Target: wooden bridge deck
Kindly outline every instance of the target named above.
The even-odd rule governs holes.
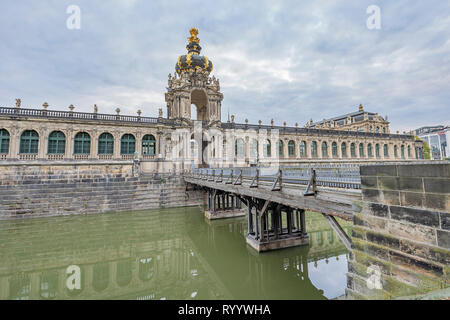
[[[346,179],[322,179],[317,179],[316,193],[313,195],[304,195],[308,188],[308,182],[311,175],[300,177],[298,173],[294,176],[285,173],[281,175],[282,181],[278,188],[273,188],[276,182],[277,175],[259,175],[258,180],[257,187],[255,187],[255,178],[250,174],[243,174],[243,170],[234,168],[232,173],[228,168],[228,172],[225,176],[222,171],[220,176],[211,169],[198,169],[189,174],[185,175],[185,181],[194,185],[223,191],[241,196],[252,197],[278,203],[296,209],[301,209],[318,212],[327,215],[336,216],[348,220],[352,220],[355,206],[354,201],[362,199],[360,187],[360,183]],[[282,169],[286,171],[289,169]]]

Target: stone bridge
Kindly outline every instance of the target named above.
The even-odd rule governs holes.
[[[350,252],[347,295],[351,298],[386,299],[425,293],[449,287],[450,257],[450,164],[446,162],[424,162],[422,163],[359,166],[355,164],[323,165],[303,165],[295,167],[255,168],[194,169],[184,177],[186,182],[207,192],[207,209],[205,214],[210,220],[245,215],[247,211],[248,221],[247,243],[258,252],[309,244],[309,238],[304,222],[306,212],[318,212],[325,217]],[[350,238],[341,227],[335,217],[353,221],[353,232]],[[247,210],[243,210],[243,203]]]

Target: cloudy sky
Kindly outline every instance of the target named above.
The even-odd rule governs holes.
[[[166,111],[164,99],[168,74],[173,73],[177,57],[185,53],[189,28],[198,27],[202,53],[214,63],[214,75],[219,78],[224,96],[222,120],[226,121],[228,109],[240,123],[247,117],[251,123],[269,123],[272,117],[279,126],[285,121],[292,126],[297,122],[303,126],[309,119],[320,120],[356,110],[361,102],[368,111],[390,116],[391,131],[411,129],[426,125],[450,124],[450,0],[345,1],[327,0],[322,1],[232,0],[201,1],[111,0],[24,0],[18,1],[2,0],[0,4],[0,106],[14,106],[16,98],[22,98],[22,107],[40,108],[46,100],[52,109],[67,110],[70,104],[75,105],[77,111],[92,111],[94,102],[102,113],[113,113],[118,106],[124,114],[134,114],[141,108],[144,116],[156,116],[159,107]],[[65,24],[70,15],[65,12],[70,5],[78,5],[81,10],[81,29],[69,30]],[[365,23],[370,15],[366,11],[371,4],[381,7],[381,29],[370,30]]]

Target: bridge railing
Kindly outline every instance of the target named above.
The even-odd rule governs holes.
[[[341,164],[331,165],[304,165],[292,167],[253,167],[231,168],[208,168],[192,169],[190,176],[205,180],[229,183],[234,183],[238,181],[247,180],[253,181],[256,179],[262,182],[276,183],[277,182],[284,184],[295,184],[307,186],[311,183],[311,179],[314,174],[314,183],[318,186],[335,188],[356,189],[361,189],[360,170],[359,165],[355,164]]]

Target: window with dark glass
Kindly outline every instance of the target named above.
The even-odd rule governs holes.
[[[88,133],[84,132],[81,132],[77,133],[74,139],[74,154],[90,154],[90,149],[91,141],[90,136]]]
[[[63,132],[59,131],[54,131],[49,135],[48,142],[48,154],[64,154],[65,152],[65,148],[66,140],[65,135]]]
[[[337,148],[337,144],[338,143],[334,142],[332,144],[332,155],[333,157],[337,157],[338,155]]]
[[[346,158],[347,156],[347,146],[345,142],[341,144],[341,153],[343,158]]]
[[[109,133],[104,133],[100,135],[98,142],[98,153],[99,155],[103,155],[107,154],[112,155],[114,150],[114,137]]]
[[[328,153],[327,144],[328,143],[324,142],[322,144],[322,157],[324,158],[328,157]]]
[[[367,149],[368,158],[369,157],[373,157],[372,146],[372,144],[368,144]]]
[[[364,146],[361,142],[359,145],[359,157],[362,157],[360,158],[364,157]]]
[[[135,150],[135,137],[131,134],[126,134],[122,136],[121,141],[121,154],[124,155],[129,155],[134,154]]]
[[[288,156],[291,157],[295,157],[295,142],[291,140],[290,140],[288,144]]]
[[[302,141],[300,144],[299,150],[300,152],[300,157],[307,157],[307,146],[305,141]]]
[[[20,140],[20,153],[23,154],[37,154],[38,152],[39,137],[37,132],[33,130],[27,130],[22,133]]]
[[[267,157],[271,157],[271,144],[270,140],[266,140],[266,142],[264,148],[264,156]]]
[[[352,143],[351,146],[351,157],[354,158],[356,157],[356,148],[355,143]]]
[[[9,152],[10,136],[9,132],[5,129],[1,129],[0,132],[0,154],[8,154]]]
[[[278,153],[279,157],[284,157],[284,153],[283,151],[284,145],[282,140],[280,140],[277,142],[278,148]]]
[[[317,142],[315,141],[314,140],[311,144],[311,155],[312,157],[316,157],[318,156],[317,149]]]
[[[156,140],[154,136],[152,135],[146,135],[143,137],[142,144],[142,154],[145,155],[155,155],[156,153]]]

